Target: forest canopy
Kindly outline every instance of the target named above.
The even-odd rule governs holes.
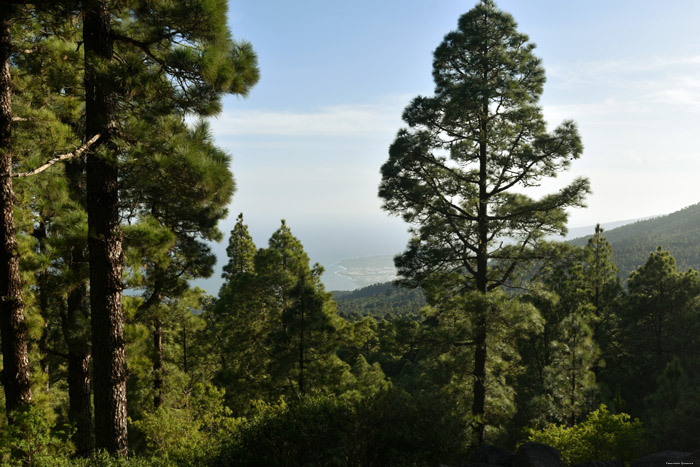
[[[655,450],[695,450],[700,430],[700,359],[700,275],[693,268],[697,246],[689,233],[696,224],[697,205],[668,218],[605,233],[599,226],[591,237],[571,244],[549,240],[566,232],[569,208],[583,207],[591,186],[585,177],[536,198],[529,189],[547,184],[584,154],[577,124],[569,119],[549,127],[539,104],[546,72],[533,43],[493,0],[480,0],[434,50],[434,94],[411,99],[382,169],[379,193],[385,211],[406,221],[412,240],[395,259],[398,281],[335,294],[325,291],[322,265],[313,262],[289,221],[282,220],[265,245],[256,245],[242,213],[229,234],[221,288],[215,297],[192,285],[194,279],[211,276],[217,259],[210,244],[225,237],[218,227],[236,190],[229,153],[218,146],[207,119],[220,113],[225,95],[247,96],[261,77],[253,45],[235,38],[227,25],[227,3],[222,0],[193,0],[185,2],[88,0],[52,2],[5,2],[0,10],[0,235],[0,339],[2,343],[0,458],[1,465],[125,465],[356,466],[460,465],[491,448],[513,451],[533,440],[554,446],[568,464],[609,459],[626,462]],[[673,255],[684,255],[681,268]]]

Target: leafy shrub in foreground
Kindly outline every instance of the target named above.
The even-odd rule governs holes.
[[[454,410],[436,397],[415,396],[396,390],[386,390],[361,400],[326,397],[308,398],[288,404],[283,400],[276,404],[259,403],[254,414],[239,426],[239,430],[229,446],[223,448],[213,464],[220,466],[254,466],[265,465],[306,466],[379,466],[434,465],[454,460],[464,455],[466,446],[466,426],[463,420],[453,414]]]
[[[73,451],[73,445],[66,440],[71,436],[70,430],[63,431],[57,430],[40,408],[34,405],[29,405],[19,409],[13,414],[14,422],[4,427],[0,432],[0,464],[4,466],[41,466],[48,465],[54,459],[69,456]]]
[[[528,441],[537,441],[554,447],[560,451],[564,460],[570,464],[580,463],[595,460],[618,460],[627,462],[641,454],[640,450],[643,446],[643,439],[644,433],[642,423],[637,419],[632,420],[628,414],[611,414],[605,405],[601,405],[599,409],[589,413],[585,421],[570,427],[552,424],[540,430],[530,429]]]

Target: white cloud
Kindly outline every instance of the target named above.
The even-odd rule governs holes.
[[[558,64],[547,67],[547,75],[558,87],[567,88],[574,88],[587,87],[593,85],[602,85],[606,87],[617,85],[636,88],[641,85],[642,87],[654,84],[655,80],[647,81],[648,77],[660,74],[671,76],[677,73],[686,73],[691,74],[700,70],[700,55],[681,57],[650,57],[643,60],[637,59],[606,60],[600,61],[580,61]]]
[[[582,124],[601,125],[615,125],[631,123],[638,125],[644,121],[662,122],[700,113],[700,56],[693,55],[685,57],[653,57],[643,60],[596,61],[561,64],[547,69],[550,80],[548,85],[570,97],[569,103],[562,105],[562,97],[544,107],[545,114],[552,124],[564,118],[574,119]]]
[[[214,134],[224,136],[236,135],[295,136],[356,136],[386,133],[393,134],[400,127],[400,116],[403,108],[409,100],[405,99],[400,104],[397,99],[397,103],[370,105],[345,105],[326,107],[311,112],[269,111],[251,110],[241,111],[226,111],[219,118],[210,121]]]

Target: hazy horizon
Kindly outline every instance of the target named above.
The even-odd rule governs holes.
[[[401,126],[402,109],[417,95],[432,95],[432,52],[475,2],[406,0],[367,1],[345,3],[305,0],[298,2],[229,1],[229,23],[236,38],[250,40],[259,57],[261,80],[246,99],[227,97],[221,116],[209,122],[216,142],[233,156],[232,168],[238,187],[221,230],[227,234],[242,211],[259,248],[264,245],[283,217],[313,259],[327,267],[347,257],[399,253],[408,239],[405,223],[383,212],[377,194],[381,165],[386,161],[388,148]],[[700,16],[700,3],[686,0],[671,3],[597,0],[579,3],[544,0],[502,0],[495,3],[515,18],[519,29],[536,44],[535,54],[542,59],[547,78],[540,104],[550,128],[569,118],[578,124],[585,149],[581,158],[572,164],[571,170],[544,182],[537,195],[555,191],[577,176],[589,177],[593,192],[586,200],[588,208],[571,210],[569,226],[586,226],[673,212],[700,201],[700,190],[694,178],[700,171],[700,144],[695,123],[700,112],[700,41],[695,40],[695,18]],[[225,252],[226,240],[215,249]]]
[[[322,278],[327,291],[354,290],[370,284],[368,283],[358,284],[347,278],[337,274],[339,270],[338,263],[355,258],[368,258],[380,256],[393,256],[403,251],[409,238],[406,223],[394,218],[393,230],[383,230],[383,226],[372,229],[364,227],[353,229],[349,226],[300,224],[308,228],[297,230],[293,221],[285,220],[288,226],[296,237],[300,239],[312,263],[318,262],[326,269]],[[193,284],[205,289],[209,294],[216,295],[223,282],[221,278],[222,269],[227,260],[226,249],[228,242],[228,231],[221,243],[211,243],[212,249],[217,255],[217,262],[214,275],[210,278],[193,281]],[[244,213],[244,218],[255,243],[258,248],[265,248],[272,233],[279,227],[280,222],[263,226],[250,224]],[[567,236],[562,238],[567,240],[593,234],[596,224],[583,226],[571,227]],[[671,212],[638,218],[601,223],[603,229],[608,230],[642,220],[667,214]],[[338,243],[339,237],[348,241],[345,243]],[[327,232],[332,232],[335,234],[328,237]],[[404,239],[398,246],[396,242]],[[228,217],[235,219],[237,215]]]

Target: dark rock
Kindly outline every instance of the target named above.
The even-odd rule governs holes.
[[[624,462],[616,460],[611,460],[607,461],[591,461],[583,463],[575,464],[574,467],[625,467]]]
[[[631,462],[630,467],[666,467],[668,462],[679,462],[685,458],[689,457],[691,453],[680,451],[672,451],[668,450],[656,453],[655,453],[636,459]]]
[[[566,467],[561,458],[561,454],[557,449],[541,443],[533,442],[527,442],[519,447],[515,455],[515,460],[514,467]]]
[[[700,466],[700,450],[696,450],[688,456],[683,458],[682,462],[689,464],[694,464],[692,465]]]
[[[505,467],[513,467],[515,458],[515,454],[507,450],[489,445],[484,445],[473,453],[469,461],[468,466],[471,466],[476,464],[480,464]]]

